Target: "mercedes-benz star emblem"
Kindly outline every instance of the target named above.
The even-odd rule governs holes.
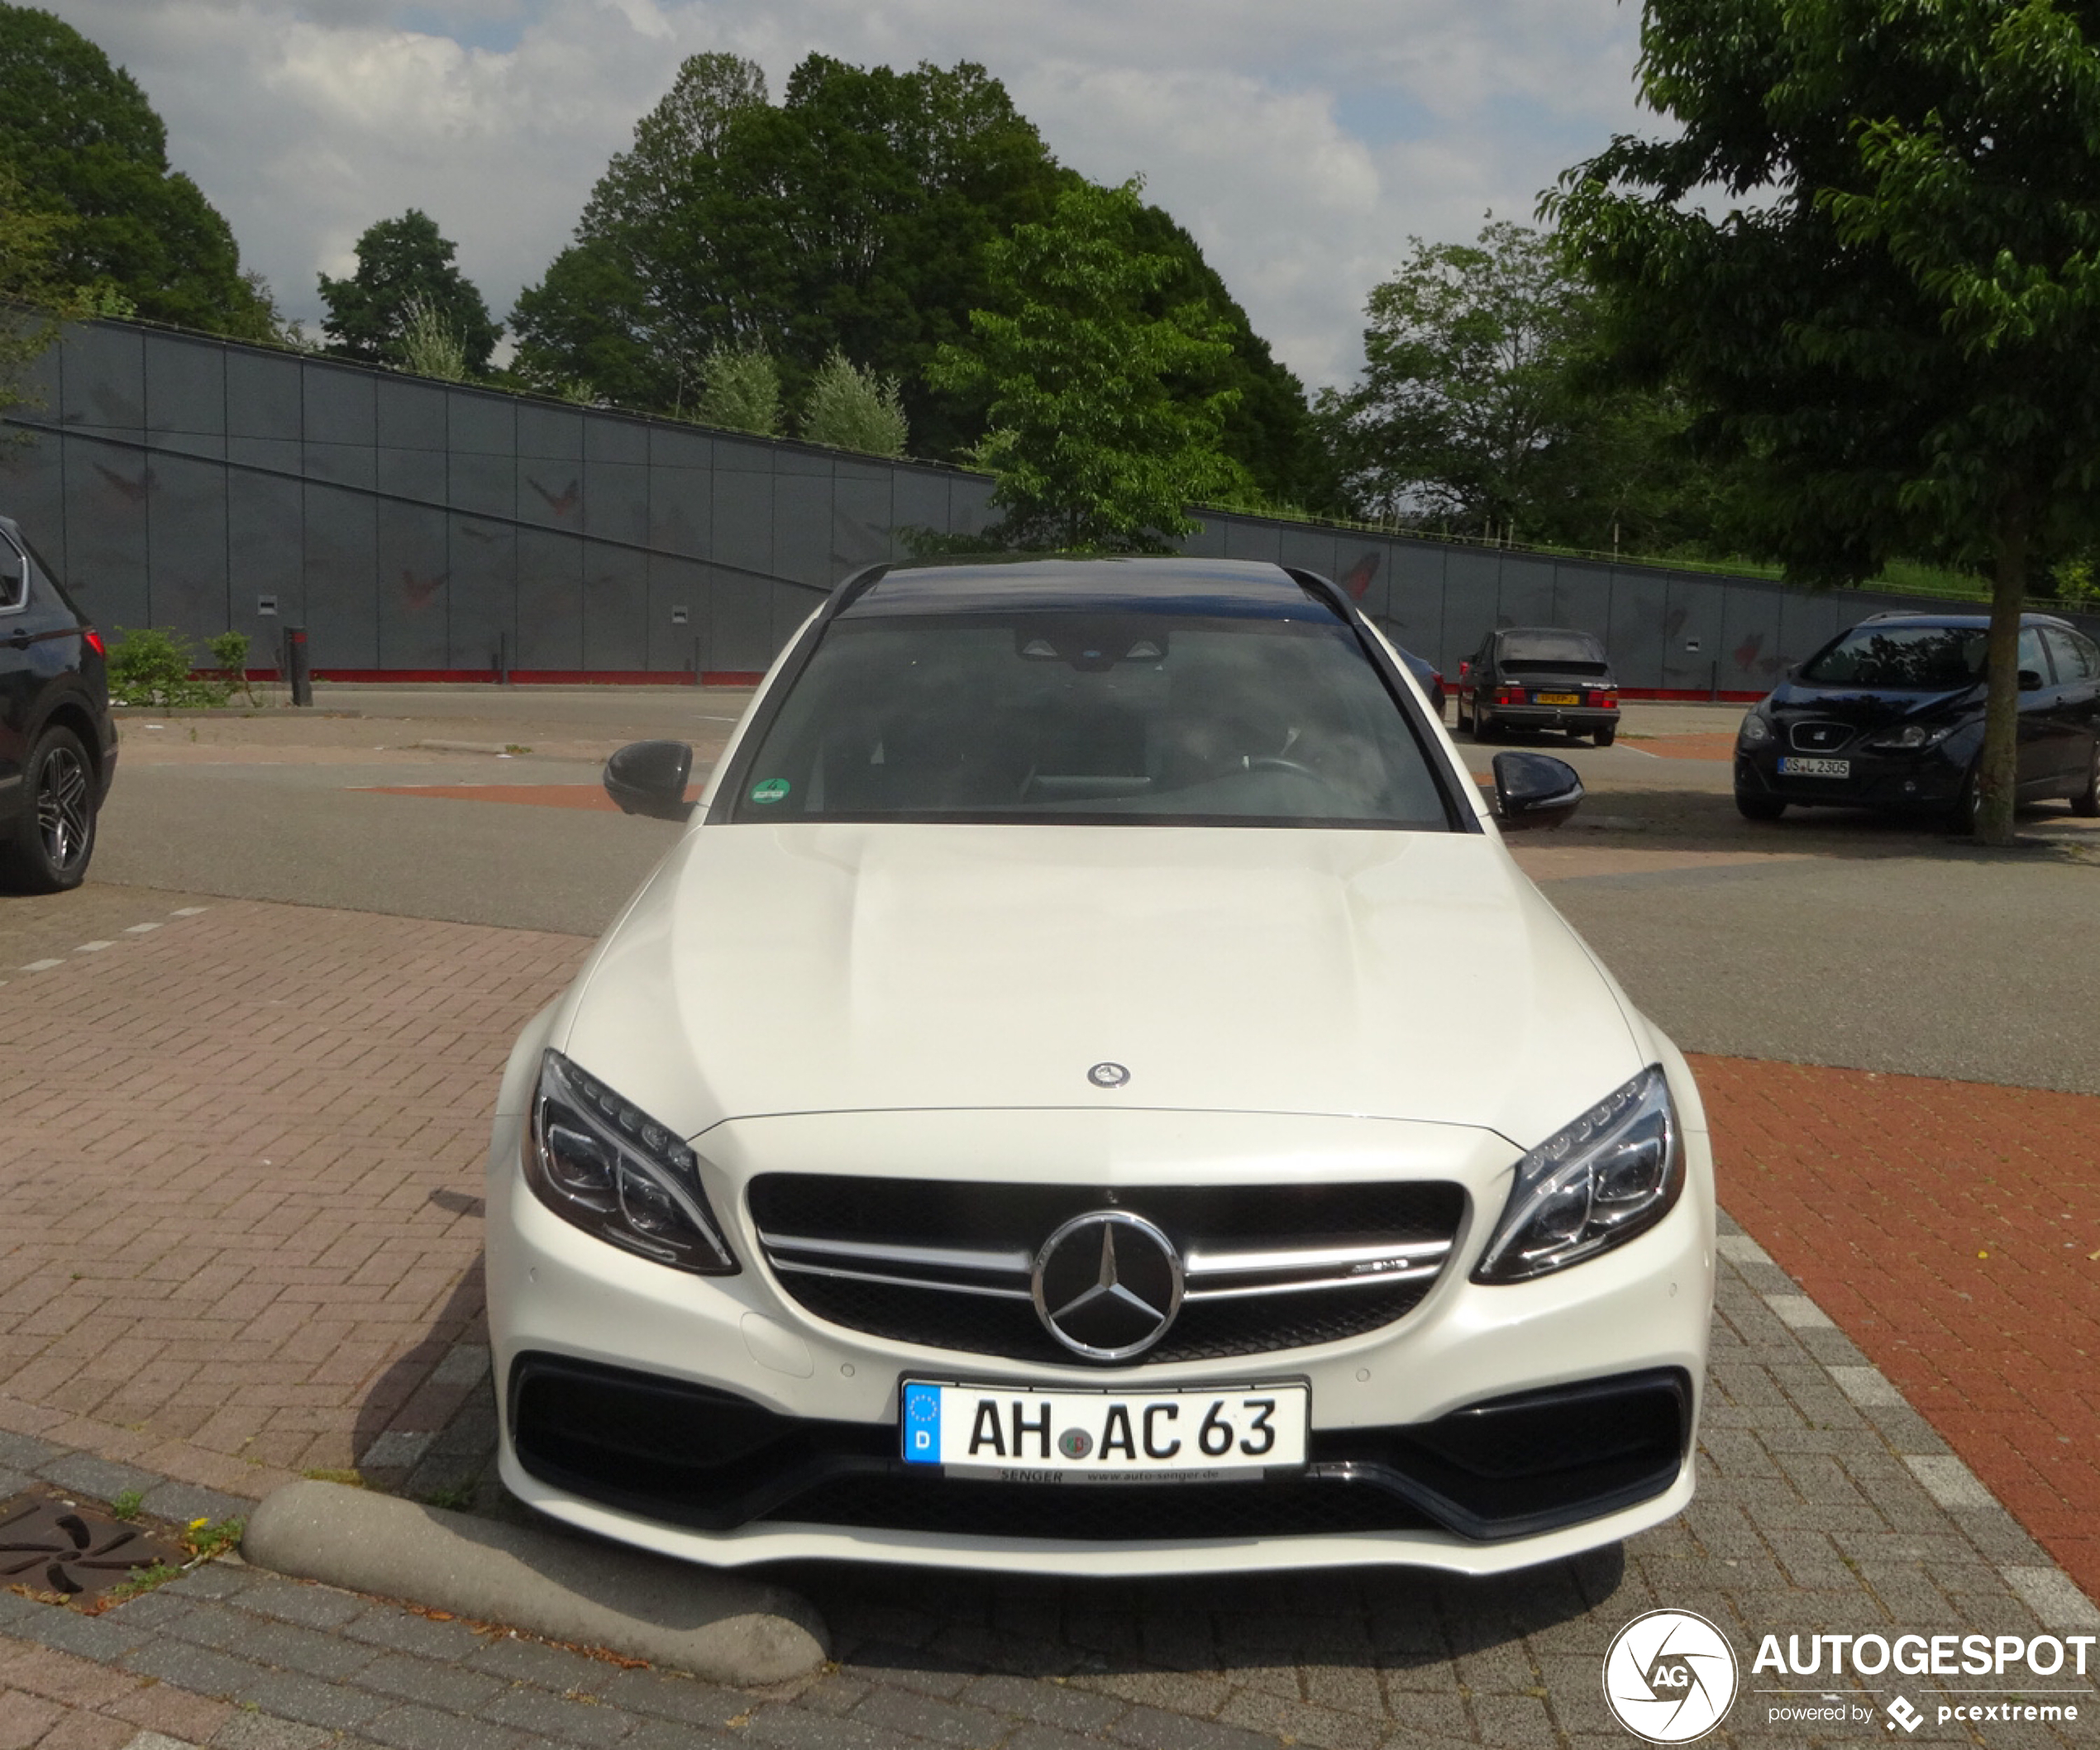
[[[1159,1341],[1171,1326],[1181,1303],[1184,1285],[1181,1261],[1172,1240],[1153,1223],[1123,1210],[1105,1209],[1085,1214],[1062,1224],[1048,1237],[1034,1260],[1031,1282],[1033,1303],[1044,1327],[1070,1351],[1091,1360],[1117,1361],[1141,1353]]]
[[[1110,1061],[1104,1061],[1092,1066],[1087,1072],[1089,1082],[1101,1089],[1116,1089],[1124,1085],[1130,1080],[1130,1072],[1124,1065]]]

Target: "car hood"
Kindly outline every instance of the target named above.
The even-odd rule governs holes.
[[[1818,717],[1863,727],[1945,715],[1961,706],[1981,701],[1981,688],[1973,684],[1950,690],[1870,689],[1854,688],[1822,688],[1789,682],[1775,689],[1768,700],[1768,711],[1794,717]]]
[[[1114,827],[839,825],[701,827],[687,833],[601,945],[556,1020],[550,1041],[688,1137],[729,1118],[785,1113],[911,1109],[1114,1107],[1349,1114],[1487,1126],[1528,1147],[1654,1059],[1654,1044],[1611,981],[1490,834]],[[1105,1061],[1127,1067],[1127,1085],[1100,1089],[1087,1072]]]

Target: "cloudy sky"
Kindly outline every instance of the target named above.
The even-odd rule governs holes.
[[[813,50],[862,64],[978,60],[1002,80],[1062,160],[1102,181],[1143,174],[1151,194],[1190,229],[1280,356],[1314,385],[1347,379],[1360,358],[1361,308],[1368,288],[1397,265],[1409,237],[1469,238],[1487,212],[1528,220],[1539,189],[1617,131],[1639,125],[1631,85],[1639,7],[1632,0],[42,0],[138,78],[169,126],[170,155],[230,219],[248,263],[265,273],[288,314],[317,317],[316,272],[349,273],[362,229],[413,205],[432,213],[499,318],[567,238],[592,183],[689,53],[728,48],[761,62],[777,96],[792,65]]]

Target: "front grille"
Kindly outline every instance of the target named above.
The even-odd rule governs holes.
[[[785,1291],[814,1316],[855,1331],[904,1342],[1024,1361],[1071,1363],[1077,1357],[1045,1329],[1033,1302],[1030,1273],[1038,1250],[1066,1221],[1110,1207],[1156,1223],[1182,1257],[1186,1288],[1179,1313],[1164,1337],[1132,1361],[1205,1361],[1301,1348],[1358,1336],[1399,1319],[1420,1302],[1443,1270],[1466,1207],[1463,1190],[1446,1182],[1354,1183],[1249,1186],[1098,1188],[877,1179],[827,1175],[772,1174],[752,1180],[748,1202],[766,1255]]]
[[[515,1452],[527,1472],[568,1493],[655,1521],[718,1533],[750,1524],[822,1525],[1105,1542],[1402,1531],[1434,1525],[1476,1541],[1529,1535],[1599,1516],[1664,1492],[1677,1478],[1691,1438],[1692,1381],[1674,1368],[1620,1375],[1484,1401],[1423,1423],[1310,1431],[1307,1466],[1238,1484],[1029,1485],[926,1475],[899,1456],[897,1425],[793,1419],[731,1394],[680,1380],[527,1351],[514,1360],[508,1400]]]
[[[1815,754],[1835,752],[1849,745],[1854,735],[1854,728],[1844,723],[1827,721],[1808,721],[1792,723],[1788,731],[1790,745],[1797,751]]]

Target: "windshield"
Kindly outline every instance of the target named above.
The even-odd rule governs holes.
[[[1881,627],[1865,626],[1852,629],[1802,666],[1800,679],[1812,684],[1927,690],[1948,690],[1966,687],[1983,676],[1987,634],[1980,628],[1916,626]]]
[[[1449,820],[1427,754],[1353,635],[1340,621],[1060,613],[847,616],[832,622],[737,782],[728,817],[736,822],[866,820],[1350,826],[1446,829]]]

